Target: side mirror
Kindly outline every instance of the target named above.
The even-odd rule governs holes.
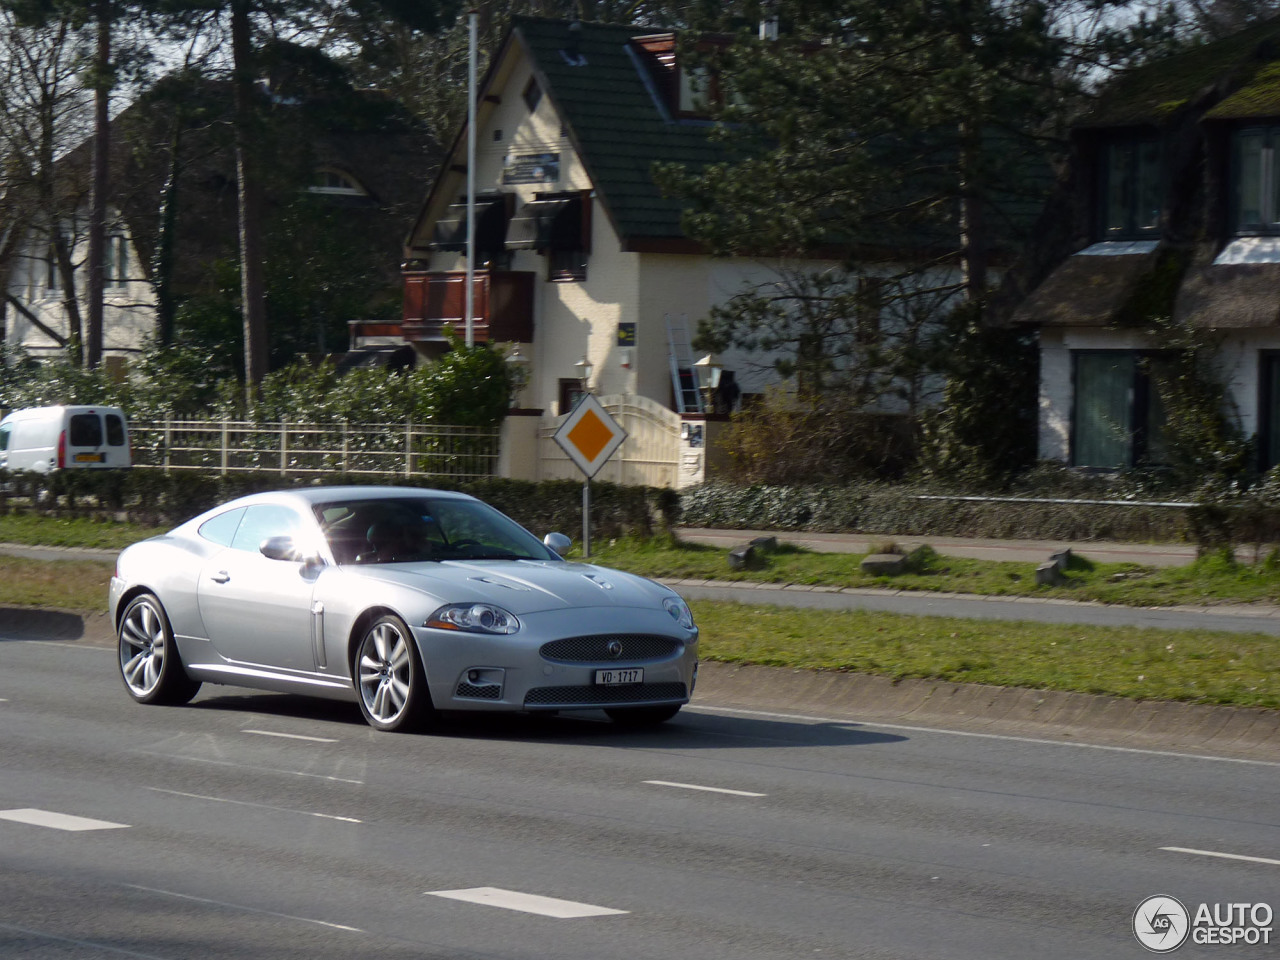
[[[548,534],[544,537],[543,544],[562,557],[568,553],[572,546],[572,542],[569,537],[561,533],[553,532]]]
[[[269,559],[283,561],[297,561],[302,559],[292,537],[288,536],[276,536],[265,539],[260,545],[260,552]]]

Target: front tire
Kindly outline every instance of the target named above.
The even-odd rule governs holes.
[[[634,728],[656,726],[673,718],[681,708],[681,704],[672,706],[619,708],[609,708],[604,710],[614,723],[623,726]]]
[[[183,667],[166,613],[158,598],[149,593],[143,593],[130,602],[121,617],[118,635],[118,662],[121,677],[130,695],[139,703],[150,704],[180,705],[189,702],[199,690],[201,682],[190,678]]]
[[[426,681],[426,676],[411,632],[402,619],[394,615],[384,615],[368,626],[356,649],[353,668],[360,707],[368,723],[376,729],[389,732],[408,732],[425,728],[435,715]]]

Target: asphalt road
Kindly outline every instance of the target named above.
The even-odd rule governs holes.
[[[454,720],[435,736],[380,735],[364,726],[354,706],[210,687],[185,708],[140,707],[127,698],[115,674],[112,649],[80,642],[3,641],[0,658],[0,958],[98,960],[108,958],[318,960],[361,958],[475,958],[755,960],[810,957],[1112,960],[1148,956],[1130,931],[1134,910],[1148,896],[1167,893],[1188,904],[1267,901],[1280,910],[1280,764],[1106,749],[853,722],[734,712],[704,701],[656,732],[624,732],[596,718]],[[1274,957],[1276,947],[1187,947],[1178,957]]]

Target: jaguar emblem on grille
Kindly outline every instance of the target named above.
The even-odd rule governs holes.
[[[610,656],[615,659],[619,658],[621,655],[624,647],[620,641],[615,639],[610,641],[607,645],[607,651]]]

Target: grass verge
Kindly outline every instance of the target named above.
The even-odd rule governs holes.
[[[0,605],[33,606],[49,607],[84,613],[100,613],[106,610],[109,581],[113,572],[113,564],[97,561],[36,561],[0,555]]]
[[[897,679],[922,678],[1093,693],[1126,697],[1280,708],[1280,641],[1265,635],[1078,626],[899,615],[860,611],[823,611],[696,600],[692,605],[703,635],[702,653],[705,659],[793,668],[864,672]],[[45,606],[92,614],[104,611],[111,564],[91,561],[33,561],[0,556],[0,606]]]
[[[106,549],[120,549],[134,542],[165,532],[163,528],[155,528],[134,524],[84,518],[58,518],[26,513],[0,514],[0,542],[21,544]]]
[[[1280,599],[1280,558],[1269,558],[1257,564],[1243,564],[1216,553],[1183,567],[1157,568],[1128,563],[1094,563],[1082,557],[1072,557],[1063,586],[1040,586],[1035,581],[1036,564],[965,559],[925,552],[915,570],[894,576],[871,576],[859,568],[864,555],[813,552],[783,543],[776,552],[761,555],[752,569],[735,571],[728,568],[726,549],[654,538],[647,540],[620,539],[593,549],[592,561],[652,577],[797,584],[842,587],[876,587],[900,590],[953,592],[985,595],[1060,598],[1140,606],[1242,602],[1274,602]]]
[[[820,611],[697,600],[691,604],[703,635],[702,656],[708,660],[876,674],[896,679],[919,678],[1091,693],[1124,697],[1280,708],[1280,642],[1268,635],[1102,627],[913,616],[863,611]]]

